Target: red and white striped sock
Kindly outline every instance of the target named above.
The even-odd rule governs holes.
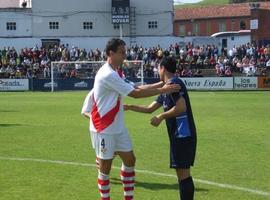
[[[124,199],[127,200],[133,200],[134,194],[135,176],[135,174],[134,167],[128,167],[123,164],[122,163],[121,172],[121,180],[123,185],[124,191]]]
[[[99,171],[98,178],[98,186],[101,197],[101,200],[110,200],[110,184],[109,175],[104,174],[100,172]]]

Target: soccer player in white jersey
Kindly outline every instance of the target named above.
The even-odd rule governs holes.
[[[92,140],[96,155],[99,161],[98,184],[101,200],[110,200],[110,180],[109,176],[113,159],[115,154],[119,155],[122,161],[121,174],[121,179],[124,189],[124,200],[133,200],[134,198],[135,171],[134,172],[135,160],[135,155],[134,155],[131,141],[124,123],[124,114],[122,100],[123,97],[128,96],[135,98],[140,98],[152,96],[163,93],[172,93],[180,90],[180,86],[177,84],[165,85],[161,82],[155,84],[143,86],[136,88],[122,79],[117,72],[117,70],[123,63],[126,57],[125,41],[114,38],[109,40],[106,46],[107,62],[100,68],[95,77],[92,97],[92,107],[90,116],[90,129],[92,136]]]
[[[92,109],[93,105],[93,90],[91,90],[87,95],[84,101],[83,106],[81,112],[82,115],[89,119],[90,119]],[[90,130],[90,136],[92,144],[92,147],[95,148],[94,146],[93,139],[93,135]],[[97,156],[96,159],[97,169],[99,169],[99,162]]]

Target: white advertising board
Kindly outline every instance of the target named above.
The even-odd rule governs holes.
[[[235,77],[234,80],[234,89],[236,90],[240,89],[238,90],[256,90],[258,87],[258,82],[257,77]]]
[[[181,78],[185,84],[187,88],[187,89],[198,90],[233,90],[233,77],[214,77],[206,78],[208,77],[203,77],[201,78]]]
[[[27,79],[0,79],[0,91],[22,91],[29,90],[29,80]]]

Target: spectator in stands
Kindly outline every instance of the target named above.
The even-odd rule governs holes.
[[[254,76],[255,72],[253,68],[251,66],[247,72],[247,76]]]
[[[153,67],[154,77],[155,78],[159,78],[158,67],[156,65]]]
[[[2,64],[6,64],[7,63],[6,58],[7,60],[7,51],[6,47],[4,47],[1,52],[1,56],[2,62],[1,60]]]
[[[268,68],[270,68],[270,58],[268,58],[268,60],[266,62],[265,66]]]
[[[215,46],[213,46],[213,54],[215,58],[217,58],[219,54],[218,48]]]
[[[9,65],[7,65],[5,72],[6,70],[6,77],[9,78],[14,78],[15,76],[15,72],[13,68]]]
[[[218,59],[217,63],[215,67],[216,71],[216,75],[221,76],[223,75],[225,71],[225,67],[223,61],[224,63],[223,56],[220,56]]]
[[[0,69],[0,78],[5,78],[6,70],[4,66],[1,66]]]
[[[210,66],[214,67],[216,64],[216,58],[212,55],[210,58]]]
[[[228,55],[229,59],[232,59],[234,57],[234,53],[233,49],[231,49],[228,51]]]
[[[192,69],[188,69],[187,74],[188,77],[193,77],[193,73]]]
[[[77,76],[77,70],[75,68],[71,70],[70,74],[70,78],[76,78]]]
[[[210,65],[210,60],[208,56],[207,55],[203,61],[203,68],[208,68]]]
[[[198,68],[202,68],[204,64],[204,61],[201,56],[198,56],[198,58],[196,62],[196,67]]]
[[[256,60],[254,56],[251,56],[249,63],[249,65],[254,67],[256,64]]]
[[[258,63],[260,67],[264,67],[266,64],[266,59],[264,55],[261,55],[259,59]]]
[[[188,71],[184,68],[181,72],[181,77],[188,77]]]
[[[8,65],[7,72],[9,74],[10,78],[15,78],[16,72],[15,68],[13,68]]]
[[[201,69],[210,67],[217,70],[217,76],[226,75],[228,72],[228,65],[231,73],[237,71],[246,74],[251,66],[253,68],[253,72],[256,71],[256,67],[265,67],[270,68],[270,63],[269,59],[270,55],[270,45],[260,47],[254,44],[248,44],[233,48],[229,50],[223,49],[221,53],[218,52],[218,47],[211,45],[204,45],[195,47],[189,43],[184,47],[180,47],[180,45],[176,43],[175,45],[170,45],[167,49],[162,49],[159,45],[149,48],[144,48],[138,45],[127,48],[127,59],[130,60],[143,59],[146,64],[150,64],[145,71],[146,75],[150,77],[156,76],[155,70],[163,56],[174,56],[178,58],[179,75],[189,76],[188,69]],[[94,61],[106,60],[106,56],[103,51],[98,49],[87,51],[74,46],[73,45],[70,49],[68,44],[56,45],[49,48],[39,48],[36,46],[32,48],[22,48],[18,54],[14,47],[5,47],[0,50],[0,56],[1,76],[7,78],[15,78],[17,70],[18,68],[20,70],[22,78],[32,77],[43,78],[49,78],[48,66],[50,66],[50,61],[81,61],[85,60]],[[70,70],[60,67],[56,72],[60,78],[70,77]],[[127,75],[135,77],[138,71],[130,68],[123,69],[128,71]]]
[[[196,77],[203,77],[201,69],[200,71],[198,68],[196,72],[195,72],[193,76]]]
[[[18,79],[22,78],[22,74],[20,70],[18,68],[15,73],[15,78]]]
[[[180,47],[178,43],[175,43],[175,47],[174,45],[175,50],[175,54],[176,58],[178,58],[180,54]]]
[[[262,74],[262,69],[258,67],[255,68],[254,76],[261,76]]]
[[[227,77],[231,77],[232,75],[231,68],[228,66],[226,66],[225,73],[226,78]]]
[[[269,57],[270,55],[270,45],[269,44],[265,47],[264,51],[264,55]]]
[[[44,78],[50,78],[50,72],[51,74],[50,69],[48,66],[48,65],[45,65],[43,72],[44,72]]]

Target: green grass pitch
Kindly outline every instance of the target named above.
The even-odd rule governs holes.
[[[24,92],[0,92],[0,200],[95,200],[99,199],[96,183],[95,155],[91,148],[88,133],[88,121],[80,115],[80,110],[87,91],[82,92],[58,92],[54,93]],[[259,200],[270,199],[270,97],[270,92],[262,91],[260,92],[190,92],[190,96],[198,134],[198,145],[195,165],[192,171],[196,187],[195,200]],[[137,169],[135,197],[139,200],[178,200],[178,189],[174,171],[168,168],[169,157],[168,148],[168,140],[164,122],[159,128],[150,127],[149,121],[152,115],[127,112],[125,118],[133,143],[137,160]],[[119,180],[119,172],[120,160],[116,157],[111,174],[111,196],[113,200],[122,200],[122,187]],[[148,104],[155,98],[137,99],[126,98],[125,101],[129,103]]]

